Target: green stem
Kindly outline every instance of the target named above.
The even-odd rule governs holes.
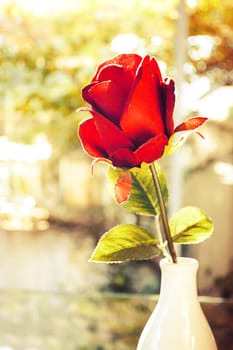
[[[161,189],[157,172],[154,163],[150,163],[150,168],[153,180],[156,190],[158,198],[158,200],[160,208],[160,213],[163,226],[164,230],[164,234],[165,234],[170,254],[174,263],[177,263],[177,258],[174,246],[171,235],[170,228],[168,222],[167,214],[165,205]]]
[[[159,248],[163,255],[165,257],[169,260],[167,261],[171,261],[171,257],[168,252],[167,249],[167,241],[165,242],[164,243],[163,239],[160,226],[160,215],[155,215],[155,225],[156,235],[158,239],[158,243],[159,242],[157,246]]]

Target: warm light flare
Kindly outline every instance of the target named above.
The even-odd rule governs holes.
[[[3,161],[14,160],[21,161],[25,161],[32,162],[40,160],[45,160],[49,158],[52,152],[51,145],[46,142],[45,140],[39,139],[37,143],[30,145],[21,144],[9,141],[6,137],[2,137],[1,139],[0,137],[0,160]]]
[[[24,10],[29,12],[30,13],[41,16],[48,16],[62,12],[68,10],[76,9],[76,10],[80,8],[81,4],[81,1],[77,0],[48,0],[50,1],[44,0],[39,0],[41,1],[35,0],[1,0],[0,7],[0,9],[5,7],[6,6],[12,6],[12,7],[16,5],[23,9]]]

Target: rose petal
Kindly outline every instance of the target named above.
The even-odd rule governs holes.
[[[112,65],[105,68],[105,74],[108,70],[109,80],[93,83],[84,88],[82,92],[84,98],[87,102],[91,104],[93,108],[117,124],[119,122],[124,106],[126,100],[129,92],[131,81],[126,75],[124,71],[121,67]]]
[[[208,118],[200,117],[192,117],[180,124],[175,128],[175,132],[178,132],[188,130],[194,130],[203,124]]]
[[[174,133],[174,125],[173,114],[175,102],[175,94],[174,92],[175,88],[175,84],[173,80],[168,78],[166,78],[163,85],[164,89],[165,101],[165,117],[166,131],[168,138]]]
[[[104,81],[107,77],[102,74],[105,74],[104,70],[110,65],[114,64],[120,66],[131,75],[131,79],[133,79],[136,73],[138,66],[142,60],[142,59],[139,55],[135,54],[121,54],[116,56],[111,59],[107,60],[98,66],[98,67],[97,71],[92,80],[93,81],[101,81],[104,77]]]
[[[168,141],[167,137],[163,134],[161,134],[151,139],[136,150],[134,153],[136,157],[138,165],[139,164],[143,163],[141,162],[151,163],[156,160],[160,158],[162,155],[165,147],[168,143]]]
[[[142,144],[150,138],[156,135],[164,132],[162,104],[163,104],[163,97],[161,94],[161,87],[160,80],[161,74],[157,75],[158,71],[153,68],[155,64],[151,65],[150,57],[146,56],[143,61],[138,70],[131,93],[126,102],[125,109],[121,118],[120,125],[123,131],[138,145]]]
[[[121,65],[117,64],[108,64],[99,71],[98,78],[97,82],[99,82],[111,80],[116,80],[120,78],[124,72],[123,68]]]
[[[129,149],[124,148],[120,148],[115,151],[115,152],[111,154],[111,158],[112,162],[115,167],[126,168],[131,168],[135,166],[139,166],[141,162],[137,162],[136,158],[133,152]]]
[[[78,133],[80,139],[83,147],[84,149],[90,156],[99,158],[100,157],[107,158],[107,154],[103,147],[103,145],[96,128],[96,126],[93,118],[90,118],[83,121],[79,124]]]
[[[90,104],[94,103],[93,102],[92,99],[89,95],[89,90],[97,83],[91,83],[89,84],[82,89],[82,96],[84,100]]]
[[[124,108],[125,102],[127,98],[130,91],[131,87],[136,71],[137,66],[139,62],[139,56],[131,56],[134,58],[138,58],[128,62],[128,57],[124,55],[119,55],[117,61],[121,62],[124,66],[117,64],[109,63],[105,63],[98,71],[98,73],[94,79],[92,83],[85,87],[82,92],[83,98],[89,103],[100,113],[104,115],[111,120],[116,124],[118,124],[122,113]],[[96,82],[95,79],[99,79]]]
[[[160,69],[158,64],[155,58],[153,57],[151,57],[151,65],[153,72],[153,73],[157,78],[160,83],[162,81],[162,77]]]
[[[133,149],[135,148],[133,144],[127,137],[117,126],[100,114],[95,111],[92,110],[90,111],[93,116],[96,126],[97,131],[101,140],[103,146],[106,151],[109,155],[121,148],[126,148]]]
[[[99,83],[95,84],[90,87],[87,93],[83,92],[88,96],[88,100],[86,99],[87,103],[88,101],[96,111],[103,115],[116,124],[118,123],[123,109],[126,98],[123,94],[118,93],[119,87],[115,84],[109,81]]]

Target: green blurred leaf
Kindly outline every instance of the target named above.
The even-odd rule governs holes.
[[[169,223],[173,240],[175,243],[188,244],[199,243],[203,241],[209,237],[213,232],[213,223],[203,211],[197,207],[189,206],[190,207],[185,207],[181,209],[171,218]]]
[[[155,256],[160,253],[157,247],[158,241],[151,233],[144,229],[135,225],[129,224],[123,224],[113,228],[109,231],[104,234],[99,241],[89,261],[95,262],[116,263],[132,260],[141,260],[153,258]]]
[[[139,168],[134,168],[130,169],[131,179],[132,177],[131,190],[130,195],[127,201],[123,202],[121,206],[128,210],[136,213],[142,215],[146,215],[153,216],[159,214],[160,212],[157,196],[150,169],[148,164],[144,164]],[[116,201],[116,197],[115,186],[119,177],[124,170],[117,168],[110,168],[109,171],[108,176],[111,192]],[[168,199],[168,192],[165,178],[159,165],[155,163],[156,170],[158,174],[159,180],[165,203],[167,203]]]

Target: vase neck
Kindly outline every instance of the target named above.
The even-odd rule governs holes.
[[[186,258],[178,258],[178,263],[169,262],[165,259],[162,260],[160,264],[161,268],[161,279],[160,300],[166,299],[166,302],[174,299],[178,302],[180,299],[183,303],[185,299],[197,300],[197,284],[196,279],[198,267],[198,261],[194,259]]]

